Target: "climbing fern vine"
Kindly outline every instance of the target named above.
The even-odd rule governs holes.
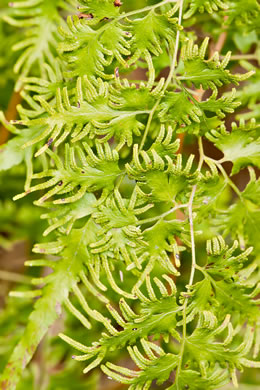
[[[259,251],[260,201],[257,171],[260,167],[259,106],[259,89],[253,87],[260,79],[255,63],[259,58],[259,49],[252,63],[244,47],[255,43],[259,27],[259,5],[257,1],[205,0],[175,0],[153,1],[140,8],[138,2],[106,0],[27,0],[13,2],[1,12],[2,22],[12,25],[12,35],[19,33],[12,48],[14,52],[15,89],[20,92],[22,102],[16,107],[20,118],[8,121],[1,112],[1,121],[13,137],[1,147],[0,168],[3,172],[21,165],[26,168],[24,190],[13,197],[18,203],[27,196],[41,214],[43,238],[32,247],[35,254],[24,265],[52,271],[31,279],[32,290],[15,290],[10,293],[13,297],[34,299],[35,303],[23,334],[14,349],[0,379],[0,389],[16,389],[23,372],[49,328],[68,310],[84,328],[84,337],[78,338],[70,327],[58,335],[70,346],[69,353],[86,374],[96,368],[110,378],[127,385],[130,390],[150,389],[162,384],[169,390],[204,390],[222,388],[231,381],[236,386],[243,367],[260,367],[259,356],[260,331],[259,320]],[[235,183],[232,175],[248,171],[248,184],[241,189]],[[236,66],[240,55],[233,55],[229,49],[236,51],[236,45],[242,53],[240,67]],[[219,150],[218,158],[211,156],[214,146]],[[240,105],[248,110],[234,115]],[[120,354],[132,361],[125,366]]]

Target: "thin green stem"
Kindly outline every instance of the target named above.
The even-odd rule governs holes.
[[[189,92],[191,94],[195,96],[199,96],[202,94],[196,90],[195,90],[185,87],[185,90]],[[179,85],[175,83],[172,83],[167,87],[171,87],[176,89],[174,90],[181,91],[181,89]],[[128,79],[129,84],[130,83],[139,84],[144,81],[147,81],[145,80],[140,80]],[[159,83],[159,81],[154,81],[154,85],[158,85]]]
[[[140,145],[139,152],[142,150],[148,134],[150,129],[151,124],[154,114],[158,107],[161,101],[161,100],[165,93],[174,75],[176,64],[179,46],[180,35],[180,31],[178,30],[176,34],[175,48],[174,51],[173,59],[171,65],[170,71],[164,86],[161,96],[157,101],[154,106],[149,116],[147,123],[142,140]],[[179,0],[180,4],[179,11],[179,15],[178,22],[181,26],[183,7],[183,1],[185,0]]]
[[[166,0],[162,1],[157,4],[150,6],[145,7],[141,9],[136,10],[128,12],[129,13],[122,14],[117,18],[114,20],[120,20],[124,18],[128,17],[141,13],[150,11],[163,6],[164,5],[171,3],[175,3],[179,0]]]
[[[193,283],[196,267],[197,267],[196,260],[195,238],[194,234],[193,211],[193,203],[195,195],[197,189],[197,185],[194,185],[191,193],[188,205],[189,223],[190,228],[191,246],[191,252],[192,260],[190,276],[189,281],[189,285],[190,287]],[[188,298],[186,298],[183,307],[183,330],[181,346],[179,354],[179,361],[176,373],[176,380],[175,378],[177,390],[180,390],[179,383],[178,381],[181,370],[183,357],[185,346],[187,330],[186,329],[186,311],[188,303]],[[200,154],[200,158],[198,167],[198,171],[200,171],[202,167],[205,157],[203,147],[202,138],[200,137],[198,141]]]
[[[111,20],[109,23],[114,23],[128,17],[138,14],[146,12],[148,12],[155,9],[167,4],[174,3],[178,2],[178,0],[165,0],[163,1],[162,1],[157,4],[150,6],[145,7],[141,9],[131,11],[127,13],[123,13],[121,14],[116,18]],[[105,24],[96,32],[100,35],[105,30],[106,30],[108,24]]]
[[[136,222],[137,226],[138,225],[144,224],[156,221],[165,217],[166,216],[170,215],[170,214],[179,209],[186,208],[187,208],[188,204],[182,204],[184,205],[179,205],[158,216],[149,218],[139,221]]]

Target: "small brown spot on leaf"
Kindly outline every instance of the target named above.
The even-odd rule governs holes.
[[[55,305],[55,310],[58,316],[60,317],[62,313],[62,310],[60,302],[57,302]]]
[[[79,15],[80,20],[81,19],[93,19],[94,17],[92,13],[87,14],[81,13]]]
[[[119,0],[115,0],[114,2],[114,6],[117,7],[118,7],[122,6],[122,2]]]

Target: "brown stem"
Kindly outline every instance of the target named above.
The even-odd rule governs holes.
[[[226,30],[222,32],[219,37],[218,40],[215,45],[212,46],[210,52],[210,56],[212,56],[216,51],[220,53],[224,45],[227,38],[227,30]],[[228,16],[224,16],[224,20],[225,22],[228,18]]]
[[[16,119],[17,113],[17,106],[21,101],[21,96],[19,92],[13,92],[13,93],[9,102],[7,110],[5,114],[6,120],[9,121],[12,119]],[[7,129],[2,125],[0,127],[0,145],[1,145],[7,142],[9,135],[9,133]]]

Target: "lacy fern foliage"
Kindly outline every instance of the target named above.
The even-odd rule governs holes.
[[[88,376],[93,369],[125,385],[131,390],[146,390],[162,386],[170,390],[215,390],[229,383],[238,384],[238,370],[260,367],[259,356],[259,264],[260,188],[256,170],[260,168],[259,114],[253,119],[259,96],[251,87],[250,78],[259,82],[259,71],[255,71],[255,64],[241,63],[240,73],[235,73],[236,55],[232,56],[236,41],[233,37],[242,24],[248,26],[248,33],[258,34],[259,6],[254,0],[240,12],[240,2],[216,0],[177,0],[151,1],[142,8],[133,1],[105,0],[58,1],[28,0],[11,3],[4,11],[4,21],[22,30],[12,50],[20,52],[14,68],[22,102],[17,107],[19,118],[8,121],[1,112],[0,120],[13,137],[0,148],[0,174],[23,167],[24,190],[13,197],[18,203],[29,199],[41,214],[42,238],[32,248],[34,255],[24,265],[49,270],[31,279],[31,290],[13,289],[12,297],[36,299],[24,333],[14,350],[0,380],[0,389],[15,390],[39,343],[56,320],[64,322],[63,307],[74,325],[64,325],[59,341],[64,349],[67,342],[70,356],[74,349],[80,353],[72,357]],[[243,191],[234,183],[232,175],[243,174],[242,169],[249,171],[249,180]],[[252,101],[255,108],[238,121],[234,113],[240,106],[249,108]],[[207,29],[195,37],[207,17],[213,38],[209,39]],[[218,159],[212,157],[211,149],[218,148]],[[232,165],[231,175],[226,169],[226,162]],[[226,38],[225,56],[220,52]],[[127,367],[122,366],[126,354]],[[222,33],[219,41],[215,31]]]

